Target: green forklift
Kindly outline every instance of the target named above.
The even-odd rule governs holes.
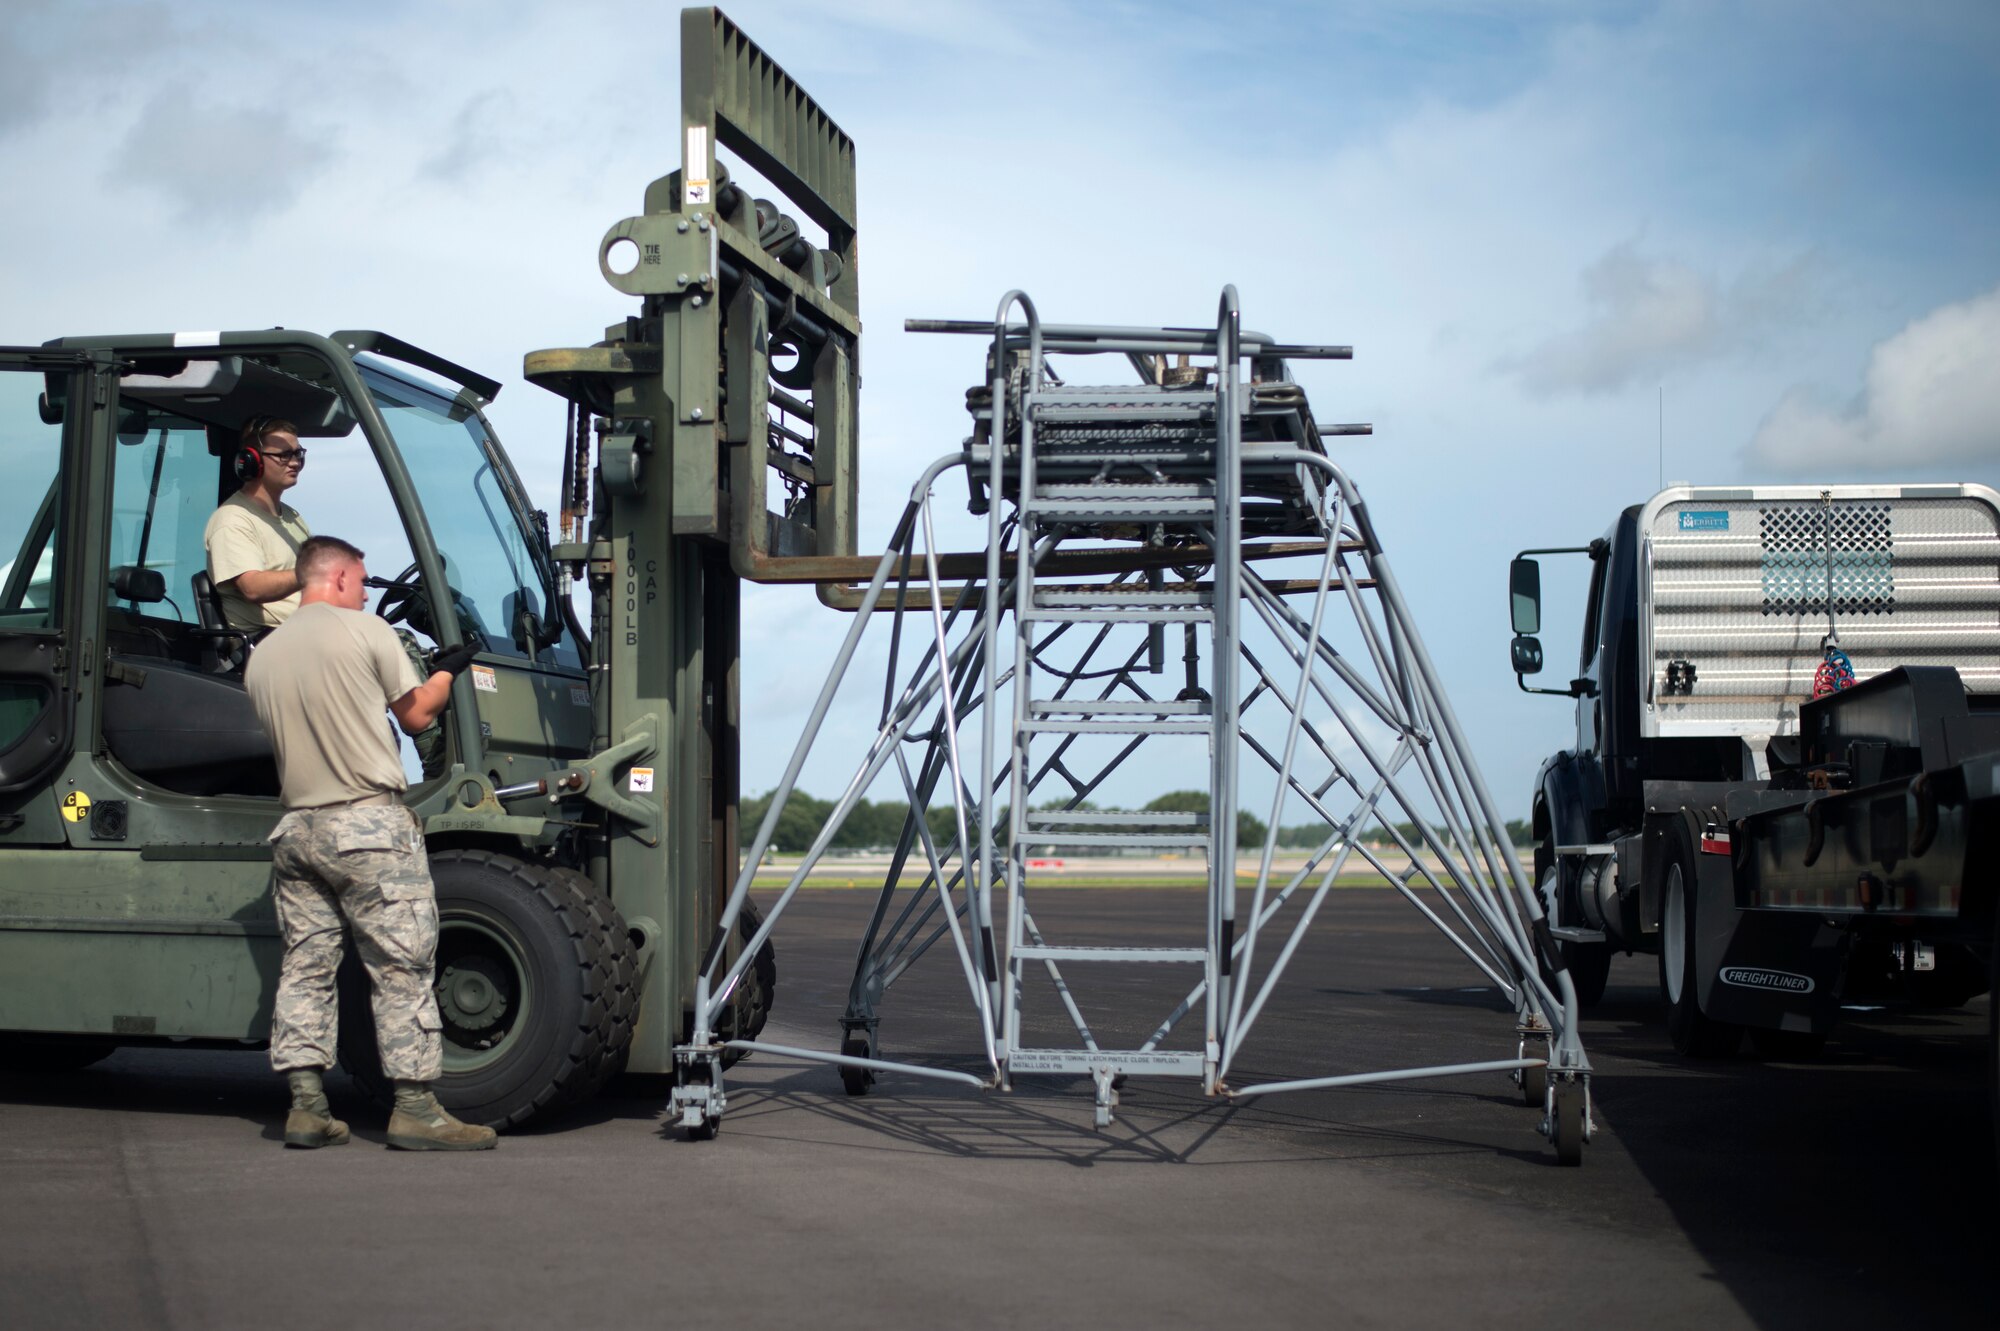
[[[715,923],[737,866],[740,581],[813,583],[833,606],[874,562],[854,557],[858,304],[853,143],[788,76],[715,9],[683,12],[681,160],[598,245],[606,281],[639,304],[596,345],[528,355],[526,377],[570,402],[558,530],[534,508],[484,414],[498,383],[383,332],[213,331],[67,338],[0,355],[0,765],[0,1069],[77,1069],[127,1044],[251,1048],[266,1042],[280,958],[267,837],[281,812],[272,753],[241,685],[256,637],[226,625],[206,573],[202,526],[237,483],[231,464],[241,424],[260,414],[292,421],[313,460],[295,500],[310,524],[367,549],[382,614],[421,652],[469,642],[477,651],[436,734],[405,758],[439,896],[437,991],[447,1042],[439,1098],[462,1119],[506,1128],[591,1096],[616,1072],[671,1074],[703,957],[755,935],[754,913],[723,939]],[[342,979],[341,1063],[365,1091],[386,1098],[358,967]],[[729,1013],[734,1036],[752,1038],[767,1016],[777,976],[768,946],[755,957]],[[588,583],[588,617],[571,608],[577,582]]]

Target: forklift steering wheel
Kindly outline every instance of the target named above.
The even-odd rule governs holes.
[[[437,642],[438,635],[427,591],[420,579],[418,565],[413,562],[394,578],[387,579],[372,577],[365,580],[366,585],[384,590],[375,612],[391,624],[403,623],[416,632]],[[482,649],[488,640],[484,628],[473,608],[456,588],[447,586],[464,640]]]
[[[384,590],[375,612],[391,624],[406,622],[419,631],[434,638],[436,634],[429,632],[430,618],[428,601],[419,578],[419,567],[414,561],[394,578],[368,577],[364,585]]]

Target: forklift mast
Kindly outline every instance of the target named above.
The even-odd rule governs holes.
[[[681,21],[681,167],[648,186],[642,212],[612,225],[597,247],[605,281],[640,304],[592,347],[538,351],[525,357],[525,377],[571,402],[556,560],[590,582],[594,743],[586,797],[604,811],[586,868],[647,945],[645,990],[629,1065],[635,1071],[667,1071],[703,955],[720,943],[715,920],[738,868],[740,581],[829,583],[867,577],[855,549],[859,321],[854,144],[798,84],[717,9],[685,9]]]

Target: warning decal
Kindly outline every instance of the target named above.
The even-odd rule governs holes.
[[[70,792],[63,797],[60,807],[64,818],[72,823],[81,822],[88,816],[92,801],[87,794],[79,790]]]

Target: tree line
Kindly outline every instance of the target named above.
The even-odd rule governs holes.
[[[892,850],[902,835],[909,812],[907,801],[868,801],[860,800],[830,840],[831,849],[851,851]],[[835,809],[835,803],[795,790],[781,813],[773,835],[772,848],[780,854],[800,854],[808,850]],[[1074,809],[1097,813],[1139,812],[1206,813],[1210,802],[1205,791],[1183,790],[1164,794],[1137,810],[1104,809],[1086,800]],[[958,839],[954,806],[946,804],[926,808],[925,820],[932,838],[941,853]],[[1276,841],[1281,848],[1310,850],[1321,844],[1329,831],[1325,823],[1313,822],[1281,827]],[[766,816],[774,791],[743,798],[740,808],[741,835],[746,847]],[[1251,811],[1239,810],[1237,817],[1238,848],[1262,847],[1269,826]],[[1533,844],[1526,820],[1510,820],[1505,826],[1515,846]],[[1364,844],[1390,846],[1395,842],[1380,825],[1372,825],[1359,837]],[[1091,826],[1093,832],[1157,830],[1113,823]],[[1407,844],[1418,844],[1415,825],[1405,822],[1394,825]],[[997,836],[1003,839],[1009,810],[1002,805],[996,819]],[[1057,800],[1034,806],[1041,811],[1062,811],[1068,802]],[[912,855],[921,857],[921,850],[913,847]]]

